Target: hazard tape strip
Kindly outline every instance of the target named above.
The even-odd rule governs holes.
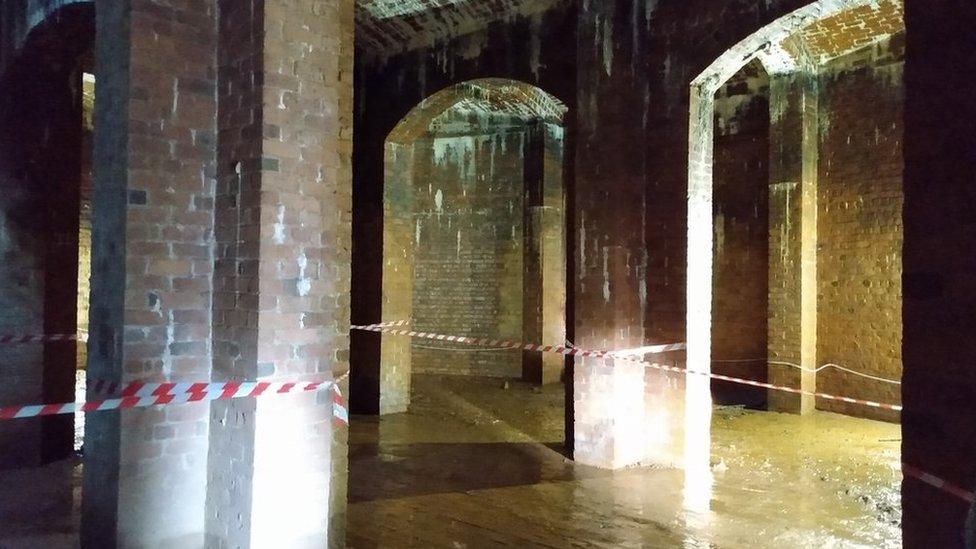
[[[785,386],[705,372],[648,362],[640,358],[620,354],[613,351],[597,351],[572,347],[540,345],[508,340],[499,340],[448,335],[399,329],[378,325],[365,326],[351,326],[355,330],[370,331],[417,338],[461,343],[476,346],[486,346],[518,349],[571,356],[577,356],[595,358],[608,358],[637,364],[656,369],[675,373],[696,375],[729,382],[802,395],[812,396],[824,399],[902,412],[903,406],[803,390]],[[642,347],[642,354],[657,354],[687,348],[684,343]]]
[[[612,351],[583,350],[575,347],[557,346],[549,346],[525,343],[520,341],[447,335],[425,332],[395,329],[391,324],[373,324],[371,325],[355,325],[350,328],[354,330],[367,331],[422,338],[440,341],[454,342],[483,347],[508,348],[559,354],[570,356],[578,356],[598,358],[607,357],[624,359],[624,355],[619,355]],[[650,346],[641,348],[642,353],[649,354],[655,354],[685,349],[686,345],[682,343]],[[401,326],[406,321],[400,321]]]
[[[69,341],[88,342],[88,333],[78,333],[76,334],[61,334],[29,335],[5,334],[0,335],[0,345],[13,345],[44,342],[54,342]]]
[[[955,496],[971,504],[976,502],[976,494],[973,493],[940,478],[916,468],[908,464],[903,464],[902,469],[904,476],[914,478],[933,487]]]
[[[96,381],[92,386],[102,386],[105,391],[114,385],[120,396],[116,398],[70,403],[0,407],[0,420],[5,420],[85,412],[136,408],[197,402],[246,398],[293,393],[305,393],[331,389],[333,393],[333,414],[336,420],[348,425],[348,411],[337,384],[333,382],[228,382],[202,383],[152,383],[136,382],[125,384],[112,384]]]

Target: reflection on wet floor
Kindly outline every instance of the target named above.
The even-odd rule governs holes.
[[[350,467],[348,543],[349,547],[482,547],[491,545],[569,547],[900,547],[899,426],[823,413],[808,418],[719,407],[713,417],[711,468],[686,484],[684,471],[661,468],[637,468],[610,472],[574,464],[562,455],[563,387],[555,386],[538,391],[523,383],[480,378],[415,376],[411,412],[383,417],[354,417],[350,433]],[[690,483],[705,491],[703,508],[689,507]]]
[[[563,387],[556,385],[537,392],[527,384],[489,379],[415,376],[412,412],[384,417],[354,417],[350,433],[350,467],[348,539],[349,547],[483,547],[493,545],[524,547],[900,547],[899,426],[823,413],[808,418],[719,407],[713,417],[710,469],[686,484],[684,471],[662,468],[637,468],[612,472],[577,465],[562,456]],[[0,547],[76,547],[80,508],[81,461],[76,458],[41,468],[0,472],[5,497],[0,499]],[[698,508],[690,492],[708,504]]]

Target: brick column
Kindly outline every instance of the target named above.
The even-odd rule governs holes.
[[[648,96],[649,71],[628,69],[641,64],[648,53],[635,51],[629,41],[616,41],[611,49],[592,46],[611,34],[620,13],[615,1],[591,2],[579,9],[577,59],[579,68],[575,115],[577,123],[567,125],[572,129],[574,162],[572,168],[573,265],[572,284],[573,343],[584,348],[621,350],[641,347],[647,343],[650,304],[659,298],[648,296],[649,280],[648,266],[654,258],[648,255],[649,230],[648,206],[660,198],[649,193],[648,164],[651,159],[647,128],[640,120],[640,108]],[[659,382],[666,383],[661,372],[646,373],[644,368],[621,362],[610,368],[601,361],[576,360],[573,366],[573,408],[574,458],[582,463],[612,468],[636,464],[648,456],[668,451],[676,442],[666,433],[663,438],[649,437],[654,415],[668,413],[671,403],[652,399]]]
[[[687,226],[686,331],[687,353],[687,368],[698,372],[711,373],[711,333],[714,244],[713,191],[715,96],[716,90],[713,83],[693,83],[689,117],[689,161]],[[707,471],[709,451],[712,405],[709,379],[699,375],[685,375],[683,410],[683,457],[687,472]]]
[[[390,142],[385,146],[385,165],[382,249],[382,322],[411,320],[413,311],[414,257],[415,228],[413,195],[414,189],[415,152],[417,145]],[[370,374],[377,376],[377,392],[370,395],[378,400],[378,413],[385,414],[405,412],[410,404],[411,364],[411,343],[410,338],[383,336],[380,342],[380,364],[374,364]],[[422,148],[423,153],[430,153],[430,148]]]
[[[344,379],[348,369],[348,335],[351,202],[352,1],[295,3],[287,0],[268,0],[242,4],[234,0],[221,0],[220,113],[217,297],[215,304],[215,376],[222,379],[315,380]],[[346,468],[346,431],[332,424],[332,393],[322,393],[217,403],[212,407],[210,467],[206,511],[207,544],[211,546],[338,546],[344,542]]]
[[[563,129],[555,124],[542,123],[528,131],[524,146],[524,181],[527,199],[524,213],[523,338],[526,342],[559,345],[565,341],[566,282],[565,231],[563,168]],[[524,352],[523,357],[523,380],[541,384],[558,383],[562,378],[566,359],[558,355]]]
[[[815,373],[774,362],[787,362],[801,365],[808,370],[816,369],[816,339],[817,331],[816,308],[817,182],[818,146],[817,78],[815,74],[799,72],[787,75],[773,75],[770,86],[771,126],[770,132],[769,251],[768,351],[770,383],[794,387],[809,391],[815,391]],[[768,391],[769,410],[810,414],[815,408],[815,398],[774,391]]]
[[[210,378],[210,316],[212,277],[213,192],[215,121],[215,5],[210,1],[180,0],[161,5],[152,0],[97,0],[96,62],[99,81],[95,117],[93,220],[93,263],[89,377],[117,381],[204,381]],[[82,545],[88,547],[202,546],[203,542],[208,429],[206,402],[189,405],[89,414],[86,424]]]

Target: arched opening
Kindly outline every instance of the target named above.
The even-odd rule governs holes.
[[[83,392],[91,264],[92,119],[94,100],[93,49],[94,37],[94,8],[89,4],[73,4],[57,10],[29,32],[18,56],[11,58],[0,83],[0,173],[5,197],[0,202],[0,310],[0,332],[24,336],[23,343],[4,347],[4,366],[0,372],[0,400],[4,405],[73,402],[77,392]],[[72,420],[71,416],[58,416],[0,424],[0,466],[31,466],[61,459],[80,449],[83,430],[82,414]]]
[[[493,78],[458,83],[425,99],[399,122],[386,139],[383,202],[382,319],[384,323],[409,321],[411,330],[433,334],[560,345],[566,340],[566,222],[563,174],[563,118],[567,109],[559,100],[536,87],[517,81]],[[540,469],[564,460],[564,356],[523,351],[503,343],[478,345],[384,334],[380,340],[379,364],[373,364],[379,396],[379,418],[352,417],[350,459],[350,540],[366,535],[364,510],[392,497],[521,485],[540,476]],[[476,479],[453,467],[477,468],[482,461],[487,472]],[[353,362],[354,384],[358,369],[371,365]]]
[[[767,309],[769,286],[767,274],[769,262],[768,246],[769,206],[768,196],[770,147],[769,76],[758,58],[747,64],[717,91],[715,99],[714,206],[714,266],[711,335],[712,356],[723,362],[713,362],[713,370],[719,373],[761,381],[767,381],[765,361],[755,357],[765,358],[767,346]],[[712,380],[712,392],[716,405],[744,405],[755,408],[764,408],[766,399],[765,390],[734,383]]]
[[[562,343],[565,338],[566,279],[565,272],[565,194],[563,186],[563,119],[566,109],[557,99],[528,84],[502,79],[485,79],[461,83],[431,95],[400,121],[386,140],[383,224],[382,322],[410,321],[414,329],[427,332],[506,340]],[[409,404],[411,374],[417,373],[515,378],[542,385],[562,381],[563,357],[498,348],[473,348],[468,345],[383,337],[377,375],[380,413],[403,412]]]
[[[792,389],[796,392],[688,375],[686,397],[686,477],[712,479],[708,460],[713,451],[740,442],[751,424],[748,440],[761,440],[774,424],[781,434],[794,432],[798,449],[811,433],[843,433],[843,443],[828,441],[804,452],[804,460],[837,459],[837,455],[858,455],[874,465],[847,470],[843,479],[884,510],[879,536],[897,539],[900,516],[899,481],[901,350],[902,154],[904,34],[903,8],[901,0],[818,1],[770,24],[726,52],[692,83],[690,126],[687,319],[688,369]],[[796,416],[768,414],[731,424],[738,412],[712,415],[712,405],[788,413]]]

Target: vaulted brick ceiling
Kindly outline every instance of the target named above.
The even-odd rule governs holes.
[[[801,33],[809,52],[816,60],[823,61],[839,57],[890,36],[905,30],[903,0],[880,0],[877,5],[867,5],[848,10],[808,26]]]
[[[791,72],[806,64],[819,65],[855,52],[905,32],[904,15],[904,0],[874,0],[865,4],[842,11],[832,16],[817,20],[795,31],[780,42],[769,44],[757,55],[769,74]]]
[[[484,28],[496,21],[542,12],[566,0],[357,0],[357,44],[369,53],[382,54],[408,50],[432,44],[454,36],[465,34]]]
[[[822,63],[845,55],[904,31],[904,11],[903,0],[879,0],[875,3],[843,11],[833,16],[815,22],[807,26],[786,40],[781,46],[794,57],[802,47],[814,63]]]
[[[567,111],[566,106],[557,99],[537,87],[521,82],[494,78],[468,81],[451,86],[428,97],[403,118],[387,139],[391,142],[409,143],[426,133],[450,133],[460,127],[464,128],[513,125],[523,125],[528,122],[535,121],[559,124]]]

